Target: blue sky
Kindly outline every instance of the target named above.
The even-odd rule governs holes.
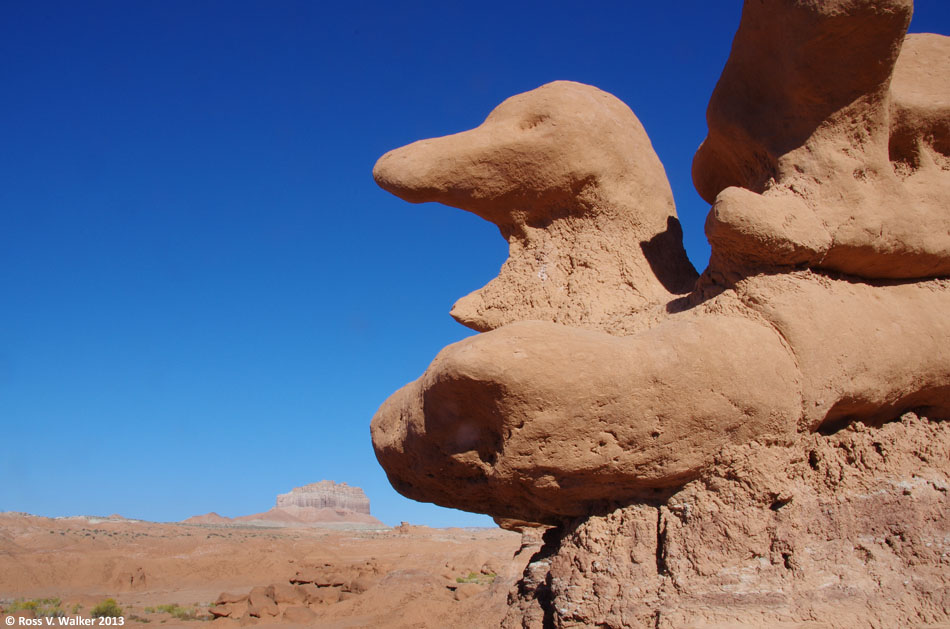
[[[629,103],[648,131],[673,187],[690,257],[701,270],[709,257],[702,226],[708,207],[691,188],[691,156],[705,134],[704,109],[727,56],[739,18],[741,2],[469,2],[352,3],[207,1],[84,2],[0,2],[0,228],[0,508],[49,515],[118,513],[153,520],[174,520],[213,510],[230,517],[268,509],[276,494],[318,479],[333,479],[364,487],[376,515],[390,525],[405,520],[434,526],[491,524],[489,518],[408,501],[392,491],[372,452],[368,426],[374,411],[391,392],[419,376],[441,347],[471,334],[447,315],[455,300],[491,280],[506,257],[506,245],[494,226],[464,212],[432,204],[409,205],[375,187],[370,170],[381,153],[409,142],[472,128],[502,99],[560,78],[597,85]],[[950,32],[950,2],[918,0],[912,31]]]

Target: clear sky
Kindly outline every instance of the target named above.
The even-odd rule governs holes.
[[[560,78],[593,84],[622,98],[641,119],[669,175],[693,263],[702,270],[709,255],[701,227],[709,207],[694,193],[689,176],[692,154],[705,135],[704,109],[730,49],[741,1],[623,2],[256,2],[209,0],[0,2],[0,427],[0,508],[51,516],[113,513],[153,520],[176,520],[213,510],[229,517],[267,510],[278,492],[326,478],[363,487],[377,516],[388,524],[489,525],[491,519],[410,501],[393,491],[372,454],[369,419],[388,394],[419,376],[440,348],[472,333],[447,315],[455,300],[491,280],[506,257],[506,245],[494,226],[455,208],[407,204],[374,186],[371,166],[383,152],[421,138],[471,129],[505,98]],[[912,31],[950,32],[950,1],[918,0]]]

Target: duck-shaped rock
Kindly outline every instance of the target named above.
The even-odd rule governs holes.
[[[617,99],[591,86],[559,81],[508,99],[473,131],[408,145],[382,157],[373,172],[379,185],[411,202],[438,201],[470,211],[498,225],[511,250],[498,278],[455,305],[453,316],[482,333],[443,349],[419,380],[405,386],[382,405],[370,425],[377,456],[395,488],[408,497],[504,518],[553,523],[611,504],[660,499],[701,474],[723,447],[737,442],[786,443],[799,431],[833,430],[852,421],[883,422],[915,407],[950,413],[950,281],[929,260],[941,258],[939,239],[924,247],[900,220],[884,240],[846,240],[828,219],[848,207],[849,195],[824,194],[822,171],[834,189],[844,162],[885,167],[855,151],[844,151],[808,174],[819,193],[801,196],[780,181],[767,191],[730,176],[752,170],[741,155],[730,157],[741,165],[703,179],[717,167],[714,124],[693,168],[700,190],[718,197],[709,220],[713,259],[700,281],[686,259],[666,175],[635,115]],[[834,32],[835,38],[815,35],[830,62],[893,66],[909,17],[908,2],[801,2],[769,0],[765,13],[749,2],[717,94],[750,73],[747,47],[788,13],[795,37]],[[913,169],[944,177],[937,147],[905,140],[920,119],[939,129],[947,120],[887,95],[889,71],[871,70],[874,80],[854,80],[851,130],[887,147],[889,127],[879,120],[879,107],[908,111],[893,125],[913,166],[893,165],[871,189],[888,186],[920,212],[942,188],[913,182]],[[809,46],[788,52],[790,68],[816,51]],[[901,273],[880,273],[890,253]],[[866,42],[869,27],[891,43]],[[886,224],[886,203],[870,208]],[[828,259],[849,259],[851,265],[824,265]],[[833,3],[855,13],[825,11]],[[823,250],[820,261],[801,253]],[[915,277],[899,283],[880,277]],[[772,212],[777,202],[789,217]],[[930,271],[911,271],[918,262]],[[844,116],[837,108],[823,115]]]

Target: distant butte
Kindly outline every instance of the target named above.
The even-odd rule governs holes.
[[[311,507],[320,509],[324,508],[348,510],[369,515],[370,511],[369,500],[360,487],[348,486],[345,482],[337,484],[333,481],[324,480],[319,482],[292,489],[290,493],[277,495],[276,506],[281,508],[294,507]]]
[[[370,514],[369,500],[361,488],[327,480],[292,489],[289,493],[277,495],[276,506],[265,512],[232,518],[228,518],[213,512],[184,519],[182,523],[219,525],[236,524],[267,527],[316,527],[339,528],[365,528],[372,529],[388,527]]]

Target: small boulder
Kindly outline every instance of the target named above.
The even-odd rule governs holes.
[[[231,604],[227,603],[221,603],[213,606],[209,608],[209,612],[214,618],[225,617],[230,617],[233,611]]]
[[[317,614],[307,607],[300,605],[287,607],[282,616],[282,620],[286,622],[302,624],[312,623],[317,618]]]
[[[319,588],[311,583],[307,583],[294,586],[297,591],[300,592],[303,601],[307,603],[312,602],[319,595]]]
[[[256,617],[275,616],[279,616],[279,609],[274,599],[274,586],[255,586],[248,595],[248,606],[247,615]]]
[[[275,584],[271,586],[273,589],[273,598],[276,603],[300,604],[306,601],[306,593],[301,592],[297,587],[289,584]]]
[[[326,572],[319,575],[318,579],[314,581],[314,584],[320,587],[336,587],[346,585],[347,579],[345,575],[339,572]]]
[[[248,598],[247,594],[235,594],[227,592],[222,592],[218,597],[215,602],[216,605],[231,603],[235,603],[244,601]]]
[[[259,606],[249,605],[247,611],[247,616],[262,618],[278,616],[280,612],[276,603],[271,603],[268,605],[263,605]]]
[[[255,586],[250,592],[247,597],[250,605],[257,607],[275,603],[273,586]]]
[[[319,579],[319,571],[315,568],[307,568],[297,571],[295,576],[289,580],[291,584],[311,584]]]

